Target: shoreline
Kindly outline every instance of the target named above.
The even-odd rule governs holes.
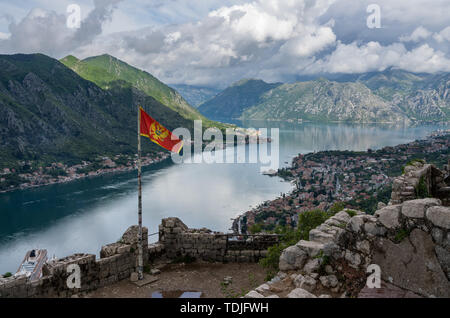
[[[57,184],[69,183],[77,180],[109,174],[127,172],[137,170],[137,165],[134,161],[132,165],[123,166],[106,168],[99,169],[88,173],[84,173],[81,175],[77,174],[70,176],[66,176],[55,181],[37,184],[24,183],[16,187],[4,190],[0,190],[0,194],[29,189],[42,187]],[[154,158],[142,157],[142,167],[147,167],[164,161],[170,158],[170,153],[160,152],[158,156]],[[255,136],[251,136],[247,139],[244,139],[242,143],[233,143],[232,146],[235,147],[241,144],[247,144],[254,143],[256,138],[256,143],[260,143],[264,142],[271,143],[271,137],[262,138],[257,135]],[[225,142],[226,143],[218,143],[215,150],[225,150],[229,144]],[[2,175],[0,169],[0,178],[6,174]],[[74,167],[69,167],[66,169],[71,169]],[[56,163],[52,163],[56,166]]]
[[[282,218],[288,226],[296,223],[298,214],[315,209],[327,210],[337,203],[342,202],[351,208],[360,209],[357,205],[376,197],[391,185],[394,177],[389,169],[399,164],[402,168],[417,156],[425,152],[428,155],[446,150],[438,147],[442,144],[438,138],[450,138],[450,129],[443,130],[439,129],[418,140],[400,144],[391,147],[387,146],[371,152],[367,151],[362,152],[330,150],[295,155],[288,167],[278,169],[277,173],[267,176],[271,177],[276,176],[289,183],[294,187],[289,191],[284,193],[272,200],[267,200],[261,203],[253,209],[238,213],[232,220],[231,228],[233,233],[248,234],[251,226],[258,225],[269,228],[277,225]],[[363,175],[350,176],[351,169],[343,169],[348,171],[338,171],[330,166],[343,159],[352,162],[348,165],[363,165],[357,169],[366,170],[372,179],[366,180]],[[334,176],[330,179],[318,185],[312,182],[314,174],[321,173],[325,177],[324,171]],[[275,211],[281,211],[281,215],[271,216]],[[321,190],[328,190],[328,193],[320,194]],[[358,191],[354,191],[357,186],[361,187]],[[450,141],[446,141],[448,150]],[[347,176],[341,180],[340,175]],[[317,195],[312,197],[317,191]],[[384,166],[387,162],[388,166]]]
[[[43,187],[52,185],[69,183],[75,181],[89,178],[93,178],[110,174],[128,172],[132,171],[137,170],[136,164],[131,165],[133,166],[128,166],[116,168],[102,169],[96,170],[95,173],[74,176],[72,177],[67,177],[64,179],[52,182],[45,183],[32,185],[21,185],[17,187],[5,190],[0,190],[0,194],[8,193],[12,192]],[[151,162],[142,162],[142,167],[146,167],[163,162],[171,157],[168,154],[151,160],[154,160]]]

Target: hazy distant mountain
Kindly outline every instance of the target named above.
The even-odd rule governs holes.
[[[193,123],[151,97],[129,86],[114,82],[108,90],[104,90],[92,82],[84,79],[58,61],[42,54],[0,55],[0,167],[11,167],[19,160],[25,159],[51,163],[56,160],[76,162],[91,159],[98,155],[125,153],[134,153],[136,149],[137,105],[141,104],[151,109],[151,114],[168,128],[185,127],[192,129]],[[144,145],[144,151],[162,150],[157,146],[149,142]]]
[[[208,87],[196,86],[180,84],[175,84],[173,85],[169,85],[180,93],[187,102],[191,105],[196,108],[206,101],[210,100],[220,92],[220,89],[212,88]]]
[[[230,119],[239,118],[242,114],[244,110],[260,102],[261,96],[266,92],[282,84],[280,83],[267,83],[261,80],[251,79],[245,79],[235,83],[220,93],[210,100],[200,105],[198,109],[206,116],[217,119],[217,118]]]
[[[95,83],[103,89],[109,89],[113,82],[121,81],[134,87],[157,100],[188,119],[204,119],[197,110],[190,106],[182,96],[175,90],[166,85],[150,74],[144,71],[138,69],[108,54],[105,54],[100,56],[90,57],[83,60],[80,60],[75,57],[70,55],[62,59],[61,62],[73,70],[82,77]]]
[[[200,106],[199,110],[203,113],[215,118],[229,119],[234,118],[281,120],[342,121],[361,122],[450,121],[450,73],[435,74],[418,74],[391,68],[381,72],[374,72],[359,74],[334,74],[329,76],[332,80],[310,76],[308,80],[283,85],[277,84],[272,88],[262,85],[263,89],[259,90],[249,85],[247,80],[239,82],[228,88],[211,100]],[[255,81],[260,85],[264,81]]]
[[[247,119],[294,120],[298,119],[320,121],[384,122],[399,122],[408,121],[406,114],[398,107],[387,102],[377,95],[373,94],[371,90],[361,83],[342,83],[334,82],[324,79],[305,82],[299,82],[292,84],[284,84],[273,89],[263,95],[260,103],[245,110],[242,117]]]
[[[363,83],[371,89],[376,94],[398,106],[413,120],[445,120],[450,118],[450,73],[444,73],[435,75],[429,74],[417,74],[401,70],[390,69],[374,74],[366,74],[358,78],[358,81]]]

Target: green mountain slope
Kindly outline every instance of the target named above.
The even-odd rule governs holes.
[[[108,90],[103,90],[95,84],[81,77],[58,61],[41,54],[0,55],[0,166],[11,167],[19,160],[78,162],[91,159],[96,156],[124,153],[136,153],[137,107],[138,103],[151,110],[151,115],[170,129],[185,127],[192,129],[193,123],[151,97],[135,89],[120,82],[114,82]],[[144,152],[158,151],[162,149],[150,142],[143,144]]]
[[[261,80],[250,79],[246,79],[235,83],[234,84],[215,96],[215,97],[199,106],[199,111],[206,116],[215,119],[233,119],[238,118],[242,115],[243,111],[252,106],[259,103],[262,95],[266,92],[282,84],[280,83],[267,83]]]
[[[263,95],[259,104],[245,110],[242,117],[246,119],[291,120],[303,119],[317,121],[338,121],[361,122],[401,122],[408,121],[406,114],[397,106],[387,102],[377,95],[373,94],[371,90],[361,83],[343,83],[333,82],[325,79],[313,80],[315,81],[301,82],[290,84],[284,84],[273,89]]]
[[[90,57],[83,60],[79,60],[75,57],[70,55],[62,59],[61,62],[73,70],[82,77],[95,83],[103,89],[109,89],[115,81],[121,81],[125,85],[130,85],[161,102],[187,119],[204,119],[197,110],[190,106],[178,92],[166,85],[150,74],[134,67],[112,56],[106,54],[100,56]]]

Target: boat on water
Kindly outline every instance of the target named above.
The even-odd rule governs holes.
[[[265,170],[261,172],[264,175],[273,176],[277,175],[278,171],[273,169],[267,169],[269,170]]]
[[[48,258],[46,249],[34,249],[27,252],[16,274],[16,276],[26,275],[30,281],[35,281],[42,277],[42,272],[43,266],[46,262]]]

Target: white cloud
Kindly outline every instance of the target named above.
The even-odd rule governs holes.
[[[450,42],[450,26],[449,26],[445,28],[438,33],[435,33],[433,36],[433,37],[437,42],[441,43],[445,41],[446,41]]]
[[[11,36],[9,35],[11,34],[7,33],[0,32],[0,40],[5,40],[9,38]]]
[[[446,58],[443,52],[435,50],[426,44],[420,46],[408,51],[402,43],[396,43],[387,46],[383,46],[377,42],[370,42],[361,46],[354,42],[350,44],[339,43],[336,49],[331,54],[309,66],[306,70],[307,73],[361,73],[371,71],[381,71],[392,66],[413,72],[427,72],[432,73],[442,71],[450,71],[450,59]]]
[[[321,26],[317,27],[305,27],[304,32],[294,37],[288,41],[281,47],[280,52],[284,52],[293,56],[302,57],[308,57],[313,55],[318,52],[322,51],[324,49],[328,46],[335,43],[336,39],[336,36],[333,32],[332,28],[328,27]]]
[[[401,36],[399,39],[403,42],[418,42],[422,40],[427,39],[432,33],[422,26],[418,26],[410,35],[405,36]]]
[[[83,27],[77,31],[65,29],[65,11],[62,4],[54,11],[49,0],[36,0],[44,8],[32,11],[11,23],[9,33],[2,29],[0,35],[0,53],[23,52],[42,52],[58,58],[70,53],[82,58],[98,54],[109,53],[131,64],[148,71],[165,82],[220,86],[225,86],[244,77],[257,77],[270,81],[287,81],[306,73],[350,73],[380,70],[393,66],[415,71],[435,72],[449,69],[450,31],[448,19],[449,0],[404,0],[400,1],[376,0],[381,9],[381,29],[370,29],[366,27],[367,7],[373,0],[254,0],[203,1],[199,0],[130,0],[120,2],[116,0],[80,0],[83,7]]]

